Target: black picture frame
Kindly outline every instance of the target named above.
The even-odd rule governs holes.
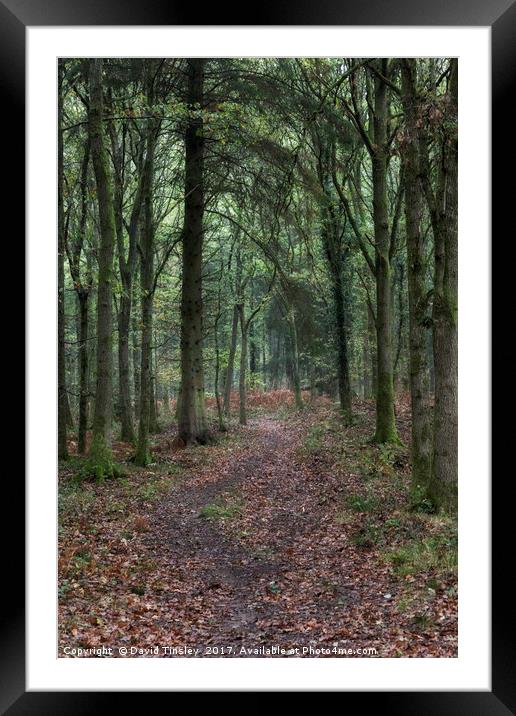
[[[267,2],[249,8],[247,17],[236,16],[234,9],[215,4],[203,8],[170,0],[89,0],[0,0],[0,89],[2,96],[3,147],[5,160],[3,175],[9,178],[4,193],[4,238],[10,247],[23,250],[24,215],[25,75],[25,30],[27,26],[102,25],[199,25],[198,18],[203,17],[202,25],[393,25],[491,26],[492,34],[492,235],[511,241],[513,230],[510,215],[514,201],[513,183],[505,178],[504,168],[514,166],[515,152],[514,143],[508,140],[510,128],[516,126],[515,94],[516,82],[516,0],[449,0],[445,4],[425,0],[366,0],[351,2],[335,0]],[[512,503],[504,494],[504,486],[494,483],[492,528],[493,546],[492,559],[493,581],[492,606],[492,692],[346,692],[345,706],[349,707],[349,697],[359,698],[360,708],[378,708],[382,712],[423,716],[427,714],[503,715],[516,712],[516,647],[508,627],[513,611],[514,593],[508,586],[513,570],[506,546],[512,544]],[[19,467],[4,472],[4,528],[10,515],[16,518],[4,537],[4,585],[1,594],[7,602],[0,616],[0,702],[1,714],[87,714],[104,707],[120,709],[120,692],[25,692],[24,533],[24,487]],[[148,694],[130,693],[131,708],[149,708]],[[508,284],[508,275],[499,279],[495,287]],[[17,219],[7,231],[8,215]],[[20,323],[12,314],[10,330]],[[503,438],[499,436],[497,443],[500,450]],[[502,234],[504,223],[510,233]],[[510,482],[510,470],[503,475]]]

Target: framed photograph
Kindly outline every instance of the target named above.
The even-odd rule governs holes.
[[[515,53],[516,5],[506,0],[490,7],[362,4],[351,9],[330,1],[314,6],[261,8],[244,21],[212,8],[201,19],[188,9],[132,2],[91,5],[1,1],[0,52],[8,175],[6,211],[26,220],[27,348],[27,475],[24,501],[22,482],[7,473],[8,505],[20,514],[6,544],[9,606],[2,617],[2,713],[88,713],[109,700],[109,692],[200,691],[344,691],[402,714],[515,713],[514,644],[507,638],[509,504],[491,484],[491,227],[508,215],[510,186],[496,169],[510,162]]]

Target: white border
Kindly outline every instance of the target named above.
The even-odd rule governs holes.
[[[367,690],[490,690],[490,561],[489,372],[490,248],[490,28],[270,27],[159,27],[27,28],[28,236],[28,398],[28,596],[27,690],[320,689]],[[459,496],[460,500],[459,543],[459,658],[451,659],[56,659],[55,556],[56,455],[56,324],[56,60],[57,56],[459,56]]]

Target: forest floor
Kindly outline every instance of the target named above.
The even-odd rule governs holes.
[[[298,414],[292,409],[288,393],[257,400],[247,427],[233,426],[212,446],[175,449],[173,424],[154,437],[155,463],[143,470],[131,464],[132,446],[116,442],[114,450],[126,476],[100,484],[75,481],[80,459],[74,458],[60,466],[59,495],[59,656],[98,655],[77,649],[112,648],[107,656],[248,656],[457,657],[457,534],[454,520],[408,509],[409,464],[407,447],[388,448],[369,444],[374,422],[374,404],[357,401],[353,426],[343,427],[335,406],[324,400]],[[406,401],[397,405],[399,430],[406,445],[409,438],[409,410]]]

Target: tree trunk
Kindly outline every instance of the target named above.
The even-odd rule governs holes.
[[[154,160],[158,123],[151,118],[148,122],[146,138],[146,153],[143,168],[144,173],[143,192],[143,217],[140,246],[140,279],[141,301],[141,355],[139,407],[140,407],[137,446],[134,462],[141,467],[150,463],[149,440],[152,395],[151,376],[151,348],[153,332],[154,265],[154,244],[155,232],[153,210]],[[153,103],[149,89],[148,98],[149,104]]]
[[[94,395],[95,377],[94,368],[96,365],[96,326],[95,321],[89,320],[88,323],[88,346],[87,350],[88,354],[88,418],[87,422],[88,426],[88,430],[91,430],[93,422],[94,408]],[[91,309],[89,313],[93,312],[96,316],[96,300],[92,302],[92,297],[95,295],[93,289],[90,293],[90,298],[89,305]]]
[[[404,346],[404,282],[405,276],[404,265],[401,261],[396,264],[396,277],[394,282],[393,291],[397,298],[397,318],[396,343],[396,351],[393,366],[394,385],[395,395],[399,386],[403,384],[402,376],[403,370],[401,358]]]
[[[332,274],[335,311],[338,363],[337,371],[340,405],[345,424],[350,424],[352,419],[351,392],[349,373],[348,351],[345,321],[344,293],[342,282],[342,271],[335,266]]]
[[[293,309],[291,308],[288,314],[288,318],[290,333],[292,352],[292,379],[295,401],[295,405],[297,409],[303,409],[303,402],[301,392],[301,387],[299,369],[299,357],[298,344],[297,329],[295,321],[295,315]]]
[[[316,394],[316,381],[314,361],[314,357],[312,355],[310,363],[309,375],[310,383],[310,404],[313,404],[315,402]]]
[[[145,466],[150,462],[151,457],[149,451],[149,428],[151,393],[151,381],[150,360],[152,333],[152,294],[149,288],[149,275],[151,275],[150,283],[152,282],[153,260],[152,253],[142,257],[140,264],[142,297],[141,302],[142,321],[141,338],[141,362],[140,366],[139,423],[137,449],[134,462],[138,465]]]
[[[91,261],[92,261],[91,252],[87,252],[86,286],[81,279],[81,257],[86,236],[88,209],[88,174],[90,159],[90,152],[89,139],[86,139],[80,177],[80,184],[81,206],[78,238],[72,250],[69,254],[69,263],[78,301],[78,384],[79,388],[78,429],[78,453],[82,455],[86,453],[86,440],[89,418],[90,350],[88,342],[89,336],[89,302],[93,281]]]
[[[71,408],[70,403],[68,392],[66,392],[65,406],[67,427],[73,431],[75,425],[73,415]]]
[[[88,426],[89,379],[89,359],[88,348],[89,316],[89,292],[86,290],[78,293],[79,303],[80,322],[79,345],[79,407],[78,430],[78,453],[82,455],[86,453],[86,438]]]
[[[143,155],[142,148],[145,143],[141,143],[138,151],[137,168],[140,174],[139,180],[133,204],[128,228],[129,242],[127,257],[124,244],[123,221],[123,208],[124,188],[123,184],[124,170],[124,155],[120,148],[115,130],[110,123],[112,151],[117,167],[115,187],[115,214],[119,269],[122,286],[122,292],[118,317],[118,348],[121,440],[132,443],[136,441],[131,400],[129,360],[129,340],[133,294],[133,279],[136,268],[137,258],[137,246],[138,230],[141,225],[141,210],[146,176],[143,165]]]
[[[178,423],[179,423],[179,419],[181,414],[181,396],[182,392],[181,390],[181,386],[179,386],[177,393],[175,411],[175,418]]]
[[[281,335],[279,331],[276,331],[275,336],[275,340],[272,341],[271,372],[271,384],[272,390],[277,390],[280,386],[280,381],[281,377],[280,373],[281,359]]]
[[[458,291],[457,284],[458,254],[458,201],[457,190],[458,150],[456,129],[458,86],[458,67],[456,59],[452,59],[449,86],[450,105],[448,109],[447,123],[448,127],[442,142],[440,187],[436,209],[434,237],[434,285],[432,321],[433,325],[433,346],[435,373],[434,442],[430,494],[437,507],[449,511],[455,511],[457,504],[458,445],[458,339],[457,316]]]
[[[118,352],[119,380],[121,431],[121,441],[133,443],[135,440],[131,402],[130,385],[129,352],[129,338],[131,306],[131,298],[123,293],[120,299],[120,307],[118,315]]]
[[[412,486],[413,498],[416,502],[426,497],[431,475],[432,451],[432,415],[429,397],[427,351],[427,329],[424,324],[426,299],[424,240],[421,231],[422,203],[423,199],[419,177],[419,163],[416,95],[417,89],[416,60],[402,60],[402,95],[408,139],[402,154],[405,172],[405,211],[409,320],[409,363],[412,422],[412,439],[411,443],[412,463]]]
[[[331,184],[332,171],[335,167],[335,151],[329,143],[321,153],[322,158],[319,173],[319,178],[325,199],[322,209],[323,215],[322,240],[330,273],[334,306],[337,355],[337,376],[339,400],[344,422],[350,425],[352,418],[351,387],[350,382],[346,322],[346,309],[343,279],[344,259],[344,254],[341,237],[342,233],[340,223],[334,207],[334,191]]]
[[[156,353],[155,349],[151,351],[150,368],[151,372],[150,389],[150,399],[149,428],[149,432],[154,434],[159,433],[161,429],[158,420],[158,407],[157,403],[158,395],[157,374]]]
[[[138,341],[138,326],[136,316],[133,310],[132,315],[132,351],[133,373],[134,397],[134,412],[135,416],[139,416],[140,412],[140,377],[141,355],[141,350]]]
[[[222,315],[221,310],[221,304],[220,289],[219,287],[218,304],[218,311],[214,327],[215,359],[215,365],[214,388],[217,412],[219,430],[223,433],[226,429],[223,408],[219,389],[220,369],[220,355],[218,335],[218,327],[220,319]]]
[[[237,343],[238,325],[239,316],[238,307],[235,303],[233,310],[233,314],[230,346],[224,391],[224,413],[228,419],[230,416],[231,408],[230,404],[234,370],[234,363]]]
[[[246,402],[247,396],[246,374],[247,362],[247,346],[248,342],[247,333],[247,328],[245,320],[245,311],[243,303],[237,305],[240,319],[241,335],[240,371],[239,380],[239,421],[241,425],[247,425],[247,419]]]
[[[267,341],[266,328],[266,321],[265,317],[262,317],[262,341],[261,364],[262,376],[263,390],[266,391],[267,387],[267,366],[266,345]]]
[[[166,381],[163,387],[163,411],[164,415],[169,416],[170,414],[170,402],[168,384]]]
[[[98,254],[97,331],[95,407],[94,411],[92,440],[89,456],[89,468],[99,480],[114,475],[114,468],[111,449],[112,393],[112,290],[113,275],[112,269],[115,239],[115,222],[113,196],[108,157],[104,144],[102,120],[103,114],[102,79],[102,59],[92,59],[90,63],[89,84],[90,88],[89,111],[89,121],[90,143],[96,181],[100,226],[100,242]]]
[[[252,322],[249,328],[249,369],[251,376],[252,380],[254,380],[256,376],[255,375],[257,371],[257,347],[255,337],[254,325]],[[253,382],[251,385],[253,386]]]
[[[362,342],[363,381],[364,389],[363,396],[365,400],[369,399],[373,395],[372,374],[370,359],[371,349],[369,343],[369,327],[367,322],[363,331]],[[366,319],[368,322],[368,309],[366,306]]]
[[[183,248],[183,262],[181,308],[181,410],[179,418],[179,437],[187,444],[199,442],[204,443],[209,439],[205,415],[203,363],[203,335],[202,270],[204,192],[203,187],[204,159],[203,117],[193,116],[194,110],[203,104],[203,84],[205,59],[189,59],[188,64],[188,103],[191,113],[185,135],[185,214],[182,240]]]
[[[369,305],[368,307],[368,340],[370,355],[371,379],[372,396],[376,401],[377,391],[377,361],[376,338],[376,323],[374,314]]]
[[[429,370],[429,384],[430,394],[435,396],[435,373],[433,351],[433,332],[430,326],[427,335],[426,349],[427,353],[427,363]]]
[[[64,186],[63,145],[62,113],[63,97],[63,65],[59,61],[58,121],[58,455],[59,459],[68,459],[67,441],[66,384],[65,339],[65,321],[64,298],[65,285],[64,274],[65,237],[64,214],[64,198],[63,194]]]
[[[374,138],[375,149],[372,155],[373,200],[373,214],[375,238],[376,260],[375,272],[376,276],[377,306],[376,326],[377,334],[377,372],[376,427],[374,441],[378,443],[399,443],[395,421],[394,402],[391,317],[391,285],[390,240],[387,194],[387,168],[388,164],[387,131],[388,113],[387,86],[382,79],[375,77]],[[386,60],[381,60],[381,70],[386,74]]]

